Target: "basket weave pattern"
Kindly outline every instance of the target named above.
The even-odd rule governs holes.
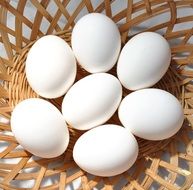
[[[189,41],[193,34],[193,29],[191,28],[178,31],[174,30],[175,26],[182,23],[193,21],[193,10],[192,15],[179,17],[177,13],[180,8],[193,8],[193,0],[184,1],[164,0],[149,0],[137,1],[129,0],[125,7],[116,13],[113,13],[113,6],[118,0],[108,0],[100,1],[95,7],[93,1],[89,0],[77,1],[77,5],[72,13],[67,9],[71,2],[70,0],[40,0],[31,0],[30,2],[35,12],[33,21],[28,18],[25,14],[25,10],[29,1],[25,0],[18,1],[13,5],[8,1],[0,0],[0,43],[5,50],[6,56],[0,56],[0,79],[3,80],[0,87],[0,115],[10,120],[11,111],[17,103],[24,99],[32,97],[39,97],[29,86],[26,80],[25,71],[25,62],[28,51],[35,41],[40,37],[47,34],[55,34],[66,40],[70,44],[72,28],[84,9],[84,13],[95,12],[102,12],[113,19],[118,24],[122,39],[122,46],[131,36],[130,31],[141,23],[164,13],[169,13],[169,19],[146,28],[140,29],[140,32],[145,31],[159,31],[163,29],[164,37],[169,41],[179,39],[178,43],[172,45],[172,59],[170,69],[156,87],[167,90],[176,96],[181,102],[184,108],[185,120],[183,127],[174,137],[163,141],[155,142],[144,140],[138,138],[140,150],[139,158],[131,170],[112,178],[104,178],[90,175],[81,170],[72,159],[72,150],[75,142],[82,132],[73,129],[69,126],[71,139],[68,149],[62,156],[51,159],[34,158],[31,154],[20,148],[17,142],[10,132],[11,131],[9,123],[0,122],[0,143],[7,145],[0,152],[0,176],[2,179],[0,182],[0,188],[8,190],[13,189],[21,189],[16,184],[20,181],[24,181],[33,180],[33,186],[24,188],[36,190],[39,189],[46,190],[63,189],[70,184],[79,178],[81,184],[78,190],[89,190],[95,187],[108,190],[115,189],[134,189],[141,190],[155,188],[153,189],[165,190],[190,189],[193,182],[193,150],[192,146],[193,140],[193,86],[192,82],[193,76],[193,72],[191,69],[187,70],[187,66],[191,66],[193,62],[193,46]],[[14,15],[15,21],[15,28],[10,28],[7,23],[7,17],[8,13]],[[89,74],[79,66],[77,80]],[[60,109],[62,98],[49,100]],[[120,124],[116,113],[107,123],[111,123]],[[48,9],[51,3],[55,5],[56,9],[55,13],[51,14]],[[44,184],[45,179],[48,179],[55,176],[53,183],[48,185]],[[25,36],[22,29],[25,25],[30,31],[30,35]],[[43,31],[40,26],[46,19],[47,25],[47,29]],[[66,18],[66,23],[61,26],[60,17]],[[116,69],[114,68],[109,72],[116,75]],[[130,92],[125,89],[124,90],[124,96]],[[6,162],[10,160],[16,160],[16,163]],[[10,36],[15,39],[11,40]],[[176,181],[180,178],[180,182]]]

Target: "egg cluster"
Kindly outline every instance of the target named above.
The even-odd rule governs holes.
[[[81,18],[73,28],[71,40],[72,44],[72,48],[62,39],[53,35],[48,35],[37,40],[31,48],[28,54],[25,67],[28,82],[32,89],[43,98],[56,98],[65,95],[62,103],[61,112],[53,105],[49,102],[43,99],[35,98],[27,99],[17,104],[12,113],[11,120],[11,128],[17,140],[26,150],[39,157],[50,158],[58,156],[64,153],[68,146],[70,138],[67,124],[78,130],[88,130],[77,141],[73,150],[73,157],[78,166],[89,173],[100,176],[113,176],[121,173],[129,169],[137,159],[138,153],[138,144],[135,136],[150,140],[160,140],[168,138],[172,136],[181,128],[184,118],[183,109],[179,101],[171,94],[163,90],[153,88],[149,88],[159,81],[166,72],[169,66],[171,58],[171,53],[169,45],[165,39],[159,34],[152,32],[146,32],[138,34],[128,41],[121,51],[121,37],[118,29],[115,23],[105,15],[97,13],[91,13]],[[80,66],[91,74],[74,83],[77,72],[77,68],[76,59]],[[111,124],[105,124],[113,115],[117,109],[119,118],[123,126]],[[117,74],[118,78],[105,72],[109,71],[116,63],[117,61]],[[130,93],[122,100],[122,85],[127,89],[135,91]]]

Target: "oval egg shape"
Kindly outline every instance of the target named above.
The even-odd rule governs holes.
[[[84,16],[77,22],[73,29],[71,41],[72,41],[72,48],[75,55],[80,65],[87,71],[91,73],[106,72],[110,70],[115,64],[118,58],[121,46],[121,39],[119,31],[115,23],[108,17],[102,14],[98,13],[92,13]]]
[[[31,48],[27,56],[25,68],[26,72],[26,76],[29,84],[34,91],[41,96],[45,98],[56,98],[64,95],[69,88],[73,83],[75,79],[76,75],[76,61],[73,53],[70,47],[62,38],[52,35],[47,35],[37,40]]]
[[[56,157],[62,154],[66,149],[68,145],[69,141],[69,132],[65,120],[60,112],[55,106],[48,102],[42,99],[34,98],[30,98],[32,99],[27,99],[17,104],[12,113],[11,118],[11,128],[14,135],[16,139],[24,149],[37,156],[45,158],[49,158]]]
[[[102,125],[88,131],[81,136],[77,141],[74,147],[73,152],[73,157],[78,166],[87,172],[94,175],[106,177],[113,176],[120,174],[126,171],[133,165],[137,158],[138,154],[138,145],[136,140],[134,136],[128,130],[123,127],[116,125],[112,125]]]
[[[159,89],[155,89],[144,89],[133,92],[126,96],[122,101],[119,108],[118,112],[119,118],[124,127],[128,128],[133,134],[139,137],[149,140],[162,140],[170,137],[177,133],[181,127],[183,123],[184,117],[183,113],[183,109],[180,103],[177,98],[168,92]]]
[[[132,38],[126,44],[123,48],[120,55],[117,66],[117,74],[119,79],[124,87],[130,90],[138,90],[144,88],[151,87],[161,79],[168,69],[170,64],[171,56],[171,51],[168,42],[160,35],[156,33],[152,32],[145,32],[137,35]]]
[[[117,109],[120,103],[122,96],[122,87],[118,79],[111,74],[103,73],[96,73],[83,78],[74,84],[70,89],[65,96],[63,100],[62,107],[62,112],[66,122],[74,128],[81,130],[87,130],[91,128],[95,127],[104,123],[112,116]]]

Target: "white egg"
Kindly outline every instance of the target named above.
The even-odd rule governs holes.
[[[160,140],[168,138],[174,135],[181,127],[183,123],[184,117],[183,113],[183,109],[180,103],[175,96],[163,90],[157,89],[141,89],[143,90],[136,91],[126,96],[121,103],[118,112],[119,118],[122,124],[127,128],[135,135],[145,139],[152,140]]]
[[[102,14],[96,13],[88,14],[80,19],[73,28],[71,42],[72,40],[72,48],[79,63],[84,69],[91,73],[106,72],[110,70],[115,64],[118,58],[121,46],[121,39],[119,31],[115,23],[108,17]]]
[[[73,53],[69,45],[62,39],[56,36],[52,35],[47,35],[37,40],[31,48],[28,54],[26,62],[26,73],[27,79],[32,89],[38,94],[43,97],[48,98],[56,98],[64,95],[69,88],[73,83],[75,79],[76,75],[76,61]]]
[[[145,32],[139,34],[135,36],[130,40],[129,40],[123,48],[120,55],[117,66],[117,74],[119,79],[124,87],[131,90],[136,90],[152,86],[160,80],[166,72],[170,64],[171,56],[171,51],[168,42],[160,35],[156,33],[152,32]]]
[[[73,152],[73,157],[78,166],[87,172],[94,175],[107,177],[117,175],[126,171],[133,165],[137,158],[138,154],[138,145],[136,140],[134,136],[128,130],[123,127],[116,125],[103,125],[98,127],[97,127],[88,131],[81,136],[77,141],[74,147]]]
[[[34,98],[30,98],[32,99],[27,99],[17,104],[12,113],[11,118],[11,128],[14,135],[16,139],[19,143],[22,146],[28,151],[33,154],[40,157],[49,158],[56,157],[62,154],[66,149],[68,145],[69,141],[69,132],[67,126],[63,117],[59,110],[55,106],[48,102],[42,99]]]
[[[64,97],[62,105],[62,112],[67,123],[74,128],[81,130],[86,130],[95,127],[104,123],[112,116],[118,107],[120,103],[122,95],[122,88],[120,83],[118,79],[112,75],[105,73],[96,73],[98,74],[93,74],[86,77],[80,80],[73,85]]]

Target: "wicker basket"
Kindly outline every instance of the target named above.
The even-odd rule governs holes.
[[[193,72],[191,68],[191,63],[193,63],[193,46],[191,43],[191,38],[193,34],[192,24],[193,18],[193,0],[184,1],[164,0],[144,0],[140,1],[124,0],[81,0],[76,1],[64,0],[19,0],[12,1],[0,0],[0,43],[6,52],[1,51],[0,66],[0,78],[2,81],[0,88],[0,115],[4,117],[0,121],[0,178],[1,176],[0,188],[8,190],[15,189],[52,190],[57,189],[61,190],[67,187],[71,189],[75,183],[79,183],[79,187],[73,189],[88,190],[96,188],[101,189],[135,189],[139,190],[146,189],[164,190],[190,189],[193,182],[193,150],[192,145],[193,133],[192,129],[193,121],[193,83],[192,85]],[[174,137],[163,141],[155,142],[138,139],[140,150],[139,158],[134,166],[128,171],[115,177],[105,178],[90,175],[81,170],[72,160],[72,149],[76,140],[81,134],[80,132],[70,128],[70,132],[71,138],[69,147],[65,154],[57,158],[51,159],[44,159],[35,157],[21,148],[17,143],[10,131],[9,119],[13,108],[19,101],[31,97],[39,97],[30,88],[26,80],[24,69],[24,65],[28,51],[36,39],[46,34],[55,34],[61,37],[70,44],[71,30],[78,18],[89,12],[100,12],[104,13],[110,17],[118,24],[122,37],[122,45],[137,31],[156,31],[162,33],[167,40],[171,42],[172,54],[172,62],[169,70],[162,80],[155,86],[169,91],[179,98],[183,106],[186,119],[182,128]],[[78,72],[77,80],[89,74],[79,67]],[[51,100],[60,110],[62,98]],[[10,27],[7,21],[11,14],[15,27]],[[119,123],[116,113],[108,123]],[[28,17],[29,4],[34,11],[33,18]],[[191,10],[192,15],[181,15],[181,9],[187,9],[186,13]],[[152,19],[162,14],[162,19],[159,23]],[[121,4],[119,12],[114,10],[118,3]],[[184,24],[180,31],[178,29],[179,24]],[[144,22],[149,22],[148,28],[144,26]],[[115,74],[115,67],[109,72]],[[130,92],[124,90],[124,96]],[[188,65],[190,69],[186,69]]]

